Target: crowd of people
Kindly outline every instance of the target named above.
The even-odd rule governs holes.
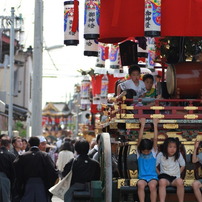
[[[51,202],[52,195],[49,190],[58,180],[63,178],[69,171],[73,163],[72,173],[73,172],[71,184],[71,188],[65,196],[65,202],[73,201],[72,196],[73,191],[84,187],[87,182],[100,179],[100,167],[99,163],[88,156],[88,152],[90,151],[90,144],[84,139],[80,139],[76,141],[69,138],[64,138],[61,143],[61,138],[54,146],[47,144],[47,139],[43,136],[32,137],[27,140],[18,136],[16,136],[11,139],[8,135],[2,134],[0,137],[0,202]]]

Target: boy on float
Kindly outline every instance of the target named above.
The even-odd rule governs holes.
[[[129,89],[133,89],[136,93],[138,98],[139,97],[144,97],[144,95],[146,92],[146,90],[144,82],[141,79],[140,81],[141,72],[140,67],[137,65],[131,65],[129,68],[128,73],[130,77],[130,79],[123,82],[118,85],[117,90],[117,95],[120,95],[121,91],[122,91]]]

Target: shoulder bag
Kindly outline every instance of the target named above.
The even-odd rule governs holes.
[[[71,168],[71,169],[67,175],[55,185],[49,189],[49,192],[61,199],[64,200],[64,196],[67,191],[70,187],[72,176],[72,171],[74,160],[73,161]]]

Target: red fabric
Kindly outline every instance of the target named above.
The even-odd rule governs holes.
[[[101,90],[101,84],[102,76],[104,75],[95,75],[91,77],[92,79],[91,78],[92,88],[92,95],[95,96],[96,94],[100,94]]]
[[[163,1],[162,2],[162,28],[161,35],[164,36],[202,36],[202,27],[200,26],[202,23],[202,14],[201,16],[202,8],[202,0],[165,0]]]
[[[105,55],[105,60],[109,59],[109,46],[105,47],[105,53],[104,51]]]
[[[44,126],[46,122],[47,120],[48,122],[48,117],[42,116],[42,126]]]
[[[144,36],[144,6],[145,0],[101,0],[100,19],[100,37],[99,41],[107,43],[113,43],[122,41],[127,38],[130,37]],[[202,29],[200,25],[202,24],[202,17],[201,13],[202,9],[202,0],[163,0],[162,3],[161,34],[161,36],[202,36]]]
[[[95,104],[91,104],[91,113],[94,114],[99,113],[99,111],[97,109],[97,105]]]
[[[109,0],[101,0],[100,19],[100,38],[99,40],[106,43],[111,42],[115,43],[123,40],[129,37],[130,36],[143,36],[144,34],[144,0]]]
[[[115,85],[118,80],[123,79],[121,78],[117,78],[116,76],[116,79],[113,75],[109,75],[108,73],[108,81],[109,79],[108,88],[108,93],[115,93]]]
[[[100,94],[101,92],[101,84],[103,75],[95,75],[94,76],[93,75],[91,80],[92,88],[92,95],[95,96],[96,94]],[[115,85],[116,81],[121,79],[123,78],[116,78],[112,75],[108,74],[108,76],[107,74],[109,82],[108,85],[108,93],[114,93],[115,91]]]
[[[74,0],[74,14],[72,28],[72,32],[76,32],[78,28],[78,24],[79,12],[78,8],[79,4],[80,3],[76,0]]]
[[[59,117],[55,117],[55,123],[58,124],[60,123],[60,118]]]

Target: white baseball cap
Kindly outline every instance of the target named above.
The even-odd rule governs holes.
[[[45,137],[43,136],[38,136],[38,137],[40,141],[40,143],[45,142],[47,141]]]

